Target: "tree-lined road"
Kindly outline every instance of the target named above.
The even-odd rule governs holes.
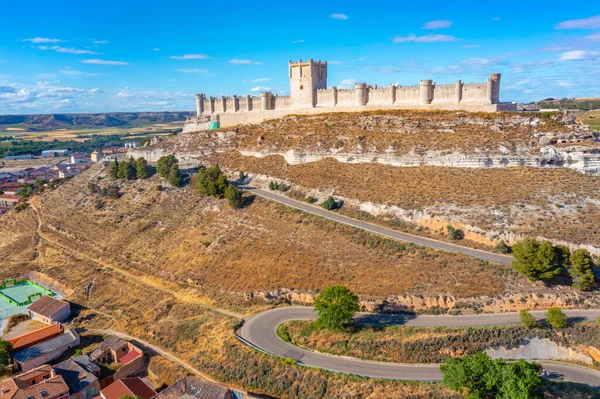
[[[414,235],[379,226],[374,224],[352,218],[333,212],[326,210],[319,206],[306,203],[269,191],[247,185],[239,185],[238,187],[246,191],[267,199],[322,217],[383,236],[394,239],[440,250],[451,252],[459,253],[481,259],[506,264],[510,264],[513,260],[512,256],[494,253],[453,244],[429,238]]]
[[[438,364],[404,364],[367,361],[315,352],[298,347],[284,341],[276,334],[277,326],[290,320],[314,320],[317,316],[313,308],[296,306],[273,309],[254,316],[245,323],[240,332],[241,337],[254,346],[270,354],[284,358],[291,358],[305,365],[333,371],[378,378],[425,381],[440,381],[442,376]],[[396,315],[358,314],[356,318],[361,322],[379,325],[401,324],[408,326],[469,326],[519,323],[519,313],[502,313],[458,316]],[[585,384],[595,387],[600,387],[600,373],[588,368],[562,363],[547,361],[539,361],[552,377]],[[600,310],[567,310],[566,313],[571,320],[596,320],[600,315]],[[532,313],[539,321],[544,318],[544,311],[533,311]]]

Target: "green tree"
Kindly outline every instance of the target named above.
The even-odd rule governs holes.
[[[332,196],[330,196],[322,203],[322,207],[328,210],[332,210],[337,209],[337,204],[335,200]]]
[[[529,312],[525,310],[521,310],[520,313],[520,320],[523,326],[529,329],[536,327],[537,323],[537,322],[534,316]]]
[[[228,200],[229,205],[233,208],[239,208],[241,207],[243,202],[242,195],[242,191],[237,188],[231,184],[229,184],[225,191],[224,195],[227,200]]]
[[[333,331],[341,331],[347,325],[352,323],[354,314],[360,309],[358,296],[352,293],[349,289],[342,285],[330,286],[326,288],[315,297],[314,307],[318,314],[317,325]]]
[[[157,162],[157,171],[160,176],[166,179],[168,179],[172,169],[172,165],[178,164],[178,161],[173,154],[172,154],[161,157]]]
[[[506,254],[510,253],[510,247],[506,244],[504,240],[501,240],[496,246],[496,251],[502,254]]]
[[[568,272],[572,279],[574,287],[581,290],[589,290],[594,283],[595,279],[593,267],[593,262],[590,253],[585,249],[579,249],[570,254],[570,264],[568,268]]]
[[[549,241],[545,241],[539,242],[532,238],[527,237],[513,246],[513,253],[514,259],[511,266],[518,272],[522,274],[532,281],[541,280],[546,280],[551,279],[559,275],[561,271],[555,250]]]
[[[223,198],[226,188],[230,185],[224,174],[221,172],[220,167],[217,165],[215,166],[200,170],[196,178],[196,186],[197,190],[200,195],[210,195],[219,198]]]
[[[451,225],[447,225],[446,230],[447,228],[448,236],[451,240],[456,240],[457,238],[457,233],[456,229],[452,226]]]
[[[130,158],[128,162],[122,162],[119,164],[119,168],[117,173],[117,177],[121,179],[131,180],[135,180],[136,178],[136,170],[135,165],[133,159]]]
[[[541,366],[536,363],[530,363],[523,360],[515,362],[506,362],[501,359],[492,360],[486,353],[481,352],[470,355],[460,358],[450,358],[439,367],[443,374],[443,384],[451,389],[459,392],[472,399],[494,398],[513,399],[528,399],[539,398],[541,394],[539,390],[542,380],[540,376]]]
[[[556,256],[556,264],[557,264],[559,268],[566,269],[569,267],[570,263],[570,257],[571,253],[569,248],[563,245],[558,245],[554,247],[555,254]]]
[[[110,168],[109,173],[112,178],[118,178],[119,164],[118,160],[114,159],[116,160],[111,164]]]
[[[171,166],[167,179],[171,185],[171,186],[176,187],[180,187],[182,183],[182,179],[180,171],[177,163],[173,163]]]
[[[10,356],[11,346],[8,342],[1,339],[0,340],[0,371],[4,371],[9,369],[10,365],[9,367],[11,357]]]
[[[552,327],[556,329],[563,328],[567,326],[567,316],[561,308],[554,307],[556,308],[550,308],[545,314],[547,323],[549,323]]]
[[[147,179],[150,175],[150,173],[147,161],[142,157],[140,157],[135,161],[136,175],[138,179]]]

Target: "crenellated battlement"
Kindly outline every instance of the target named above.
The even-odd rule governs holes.
[[[240,95],[208,97],[204,94],[196,94],[197,120],[204,120],[206,116],[218,117],[224,125],[254,122],[295,112],[302,113],[345,111],[354,111],[364,109],[404,109],[408,108],[431,109],[457,109],[495,111],[515,108],[512,104],[500,105],[500,88],[501,74],[492,72],[486,82],[474,83],[463,83],[460,79],[452,83],[438,84],[430,79],[419,80],[419,84],[406,86],[393,84],[386,86],[369,85],[363,82],[355,83],[354,88],[342,89],[335,87],[327,87],[327,62],[310,60],[288,61],[290,85],[290,96],[284,96],[263,91],[260,96]],[[194,118],[190,118],[188,122],[193,123]]]

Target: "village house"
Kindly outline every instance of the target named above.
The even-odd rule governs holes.
[[[13,354],[13,358],[18,366],[22,371],[27,371],[47,363],[55,359],[56,359],[66,351],[79,345],[80,341],[79,335],[72,329],[65,331],[65,333],[48,340],[29,347]]]
[[[98,162],[102,159],[103,153],[101,152],[95,151],[91,153],[91,162],[97,163]]]
[[[35,345],[42,342],[46,341],[59,335],[63,332],[63,327],[59,324],[54,324],[47,326],[6,340],[11,346],[12,350],[15,352],[22,350]]]
[[[44,365],[30,371],[20,374],[14,376],[1,382],[0,383],[1,390],[0,399],[69,399],[69,389],[62,377],[53,374],[51,366]]]
[[[71,155],[71,159],[70,160],[71,164],[75,164],[86,163],[88,162],[88,159],[87,154],[83,153],[75,153]]]
[[[142,351],[129,342],[116,336],[111,336],[96,349],[89,353],[90,360],[98,365],[103,364],[115,364],[120,366],[112,377],[112,381],[132,376],[139,372],[143,368],[145,361]]]
[[[239,391],[233,391],[227,387],[219,384],[203,381],[194,377],[185,377],[178,381],[155,396],[154,399],[246,399],[246,393]]]
[[[46,158],[63,157],[67,156],[69,152],[69,151],[65,149],[63,150],[48,150],[42,151],[41,156],[42,158]]]
[[[40,298],[28,307],[28,314],[31,319],[39,321],[48,324],[58,323],[63,322],[69,319],[71,311],[69,302],[61,300],[45,295]]]
[[[129,396],[133,398],[147,399],[151,399],[156,396],[156,391],[142,380],[142,379],[138,377],[132,378],[125,378],[116,381],[102,390],[100,394],[102,399],[119,399],[125,396]]]
[[[0,194],[0,207],[9,209],[13,207],[20,201],[21,197],[17,195],[6,194],[2,194],[1,196]]]
[[[98,395],[101,389],[99,378],[101,373],[101,369],[89,359],[88,355],[81,355],[62,362],[52,367],[55,374],[62,376],[64,380],[69,388],[70,399],[90,399]]]

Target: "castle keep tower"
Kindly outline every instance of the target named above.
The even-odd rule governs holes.
[[[316,89],[327,89],[327,62],[315,61],[309,59],[307,63],[300,60],[296,62],[289,61],[288,65],[289,69],[290,87],[290,92],[291,104],[293,108],[311,108],[316,106]]]

